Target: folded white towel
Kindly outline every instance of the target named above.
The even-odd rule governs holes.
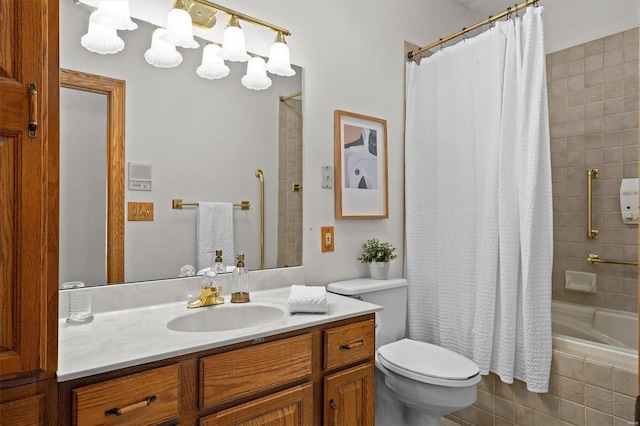
[[[328,307],[326,297],[326,287],[316,286],[293,285],[292,284],[288,301],[289,313],[328,313]]]

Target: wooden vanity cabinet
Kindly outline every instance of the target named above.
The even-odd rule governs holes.
[[[0,424],[17,425],[57,424],[55,373],[57,366],[57,287],[57,247],[58,225],[57,201],[58,159],[58,0],[0,0],[0,135],[0,411]]]
[[[171,424],[212,426],[233,425],[307,426],[312,425],[373,425],[374,401],[374,325],[373,314],[361,316],[273,336],[80,379],[59,383],[60,425],[107,424],[129,424],[144,425]],[[131,407],[119,416],[104,414],[111,408]],[[150,404],[142,404],[150,395],[157,398]],[[157,417],[148,414],[155,406],[159,413]]]

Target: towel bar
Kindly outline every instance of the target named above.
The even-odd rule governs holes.
[[[172,208],[175,209],[183,209],[183,207],[197,207],[199,203],[198,202],[192,203],[186,203],[181,200],[183,199],[172,199]],[[244,200],[239,203],[234,203],[233,206],[241,208],[241,210],[249,210],[250,208],[250,202],[246,200]]]
[[[600,263],[618,264],[623,265],[633,265],[638,266],[638,262],[624,261],[614,260],[600,259],[598,255],[596,254],[589,254],[587,258],[587,262],[591,264],[596,265]]]

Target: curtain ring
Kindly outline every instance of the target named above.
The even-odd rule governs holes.
[[[440,51],[444,50],[443,49],[443,39],[441,38],[438,40],[440,41],[439,45],[440,47]]]
[[[466,27],[462,28],[463,43],[464,42],[466,42],[467,36]]]
[[[488,20],[489,29],[491,30],[495,25],[495,21],[492,20],[493,16],[491,15],[489,15]]]
[[[517,4],[514,6],[515,18],[518,18],[519,17],[518,13]]]

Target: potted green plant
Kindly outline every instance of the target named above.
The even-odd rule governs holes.
[[[369,266],[371,279],[387,279],[389,270],[389,262],[397,257],[395,253],[396,248],[391,244],[387,242],[380,242],[377,238],[373,238],[366,241],[362,246],[362,255],[357,259],[362,263],[367,263]]]

